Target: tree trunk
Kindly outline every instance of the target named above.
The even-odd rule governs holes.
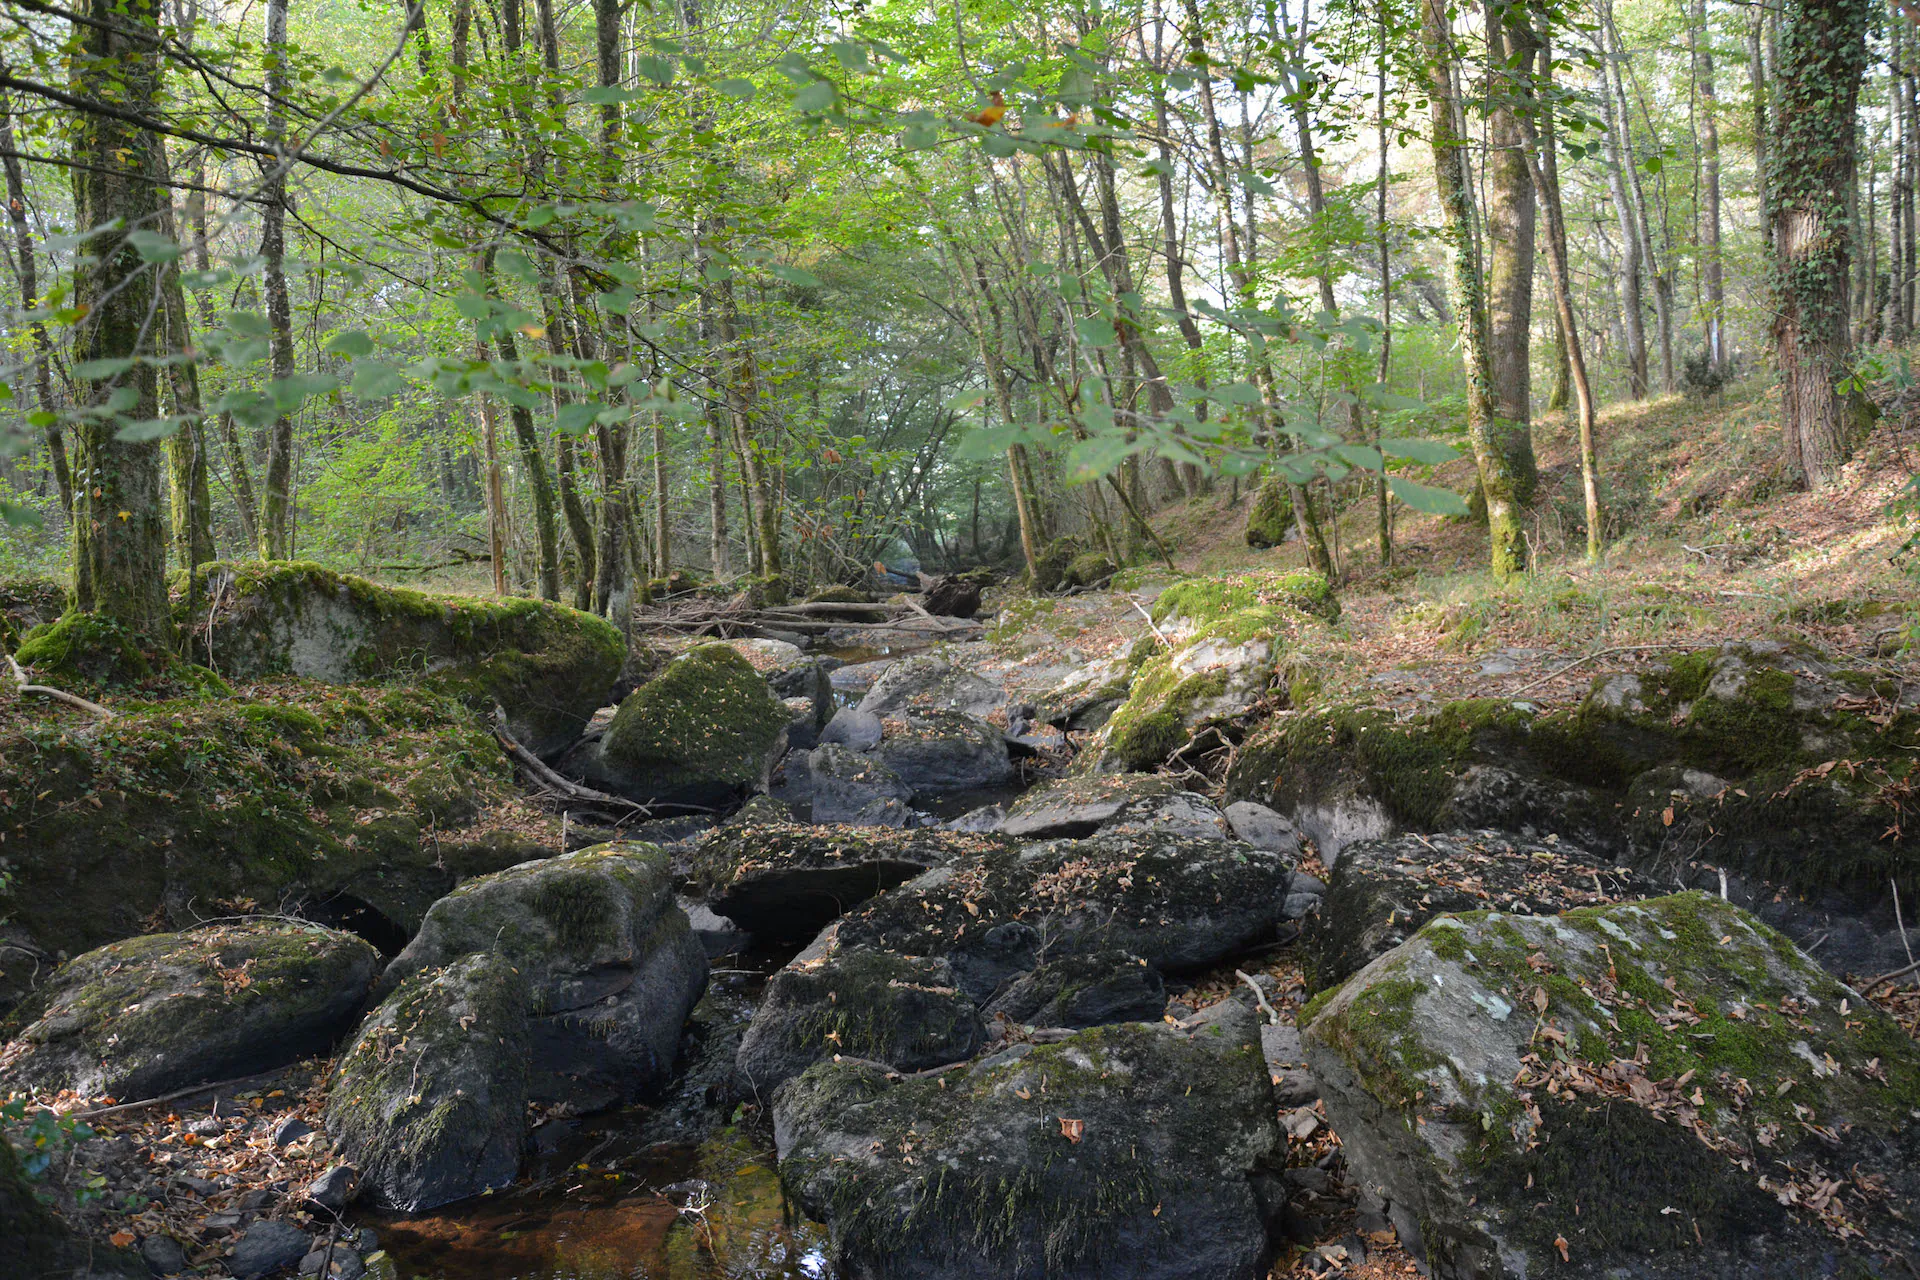
[[[1763,241],[1771,244],[1772,236],[1768,152],[1771,129],[1771,113],[1768,100],[1769,89],[1762,43],[1765,11],[1756,7],[1753,11],[1747,33],[1751,102],[1751,128],[1755,161],[1755,185],[1757,202],[1760,210]]]
[[[22,312],[33,312],[39,305],[35,246],[28,215],[22,172],[10,116],[4,98],[0,98],[0,157],[0,165],[4,166],[9,216],[15,232],[15,260]],[[33,347],[35,401],[39,411],[51,416],[58,412],[52,389],[52,344],[43,324],[36,318],[28,324]],[[71,516],[74,501],[73,486],[64,433],[56,419],[48,422],[43,431],[62,509]]]
[[[560,593],[557,516],[553,483],[530,409],[509,400],[509,413],[534,506],[540,598],[558,601]],[[517,344],[511,332],[503,329],[496,336],[496,350],[500,360],[512,367],[519,363]]]
[[[1855,111],[1867,59],[1866,37],[1874,11],[1868,0],[1792,0],[1785,11],[1778,66],[1776,127],[1770,185],[1775,246],[1775,353],[1783,380],[1784,442],[1788,466],[1813,490],[1833,485],[1850,447],[1860,392],[1837,389],[1847,379],[1849,350],[1848,295],[1851,244],[1845,205],[1855,174]]]
[[[1482,280],[1464,152],[1465,142],[1455,124],[1454,56],[1445,0],[1422,0],[1422,38],[1428,78],[1435,174],[1444,220],[1443,240],[1448,251],[1453,296],[1452,305],[1458,321],[1467,384],[1468,434],[1474,453],[1488,516],[1491,570],[1503,582],[1524,571],[1528,560],[1507,460],[1494,435],[1489,356],[1490,327]]]
[[[291,378],[295,372],[290,309],[284,265],[285,248],[286,184],[279,160],[265,161],[267,177],[262,189],[262,250],[270,339],[272,372],[276,383]],[[285,559],[291,554],[290,533],[293,474],[293,419],[281,412],[274,419],[269,439],[260,528],[260,554],[263,559]],[[268,0],[266,11],[266,142],[278,151],[284,142],[286,130],[284,103],[289,82],[286,56],[288,0]]]
[[[1641,266],[1641,238],[1628,188],[1626,169],[1633,161],[1624,141],[1624,126],[1611,86],[1611,75],[1603,59],[1601,103],[1608,156],[1609,192],[1620,228],[1621,242],[1616,272],[1628,368],[1629,396],[1635,400],[1645,399],[1649,389],[1648,357],[1644,327]]]
[[[1530,435],[1532,294],[1535,269],[1536,200],[1523,147],[1522,119],[1535,109],[1530,85],[1534,52],[1539,42],[1529,24],[1529,12],[1520,0],[1487,0],[1485,10],[1491,82],[1487,129],[1490,154],[1487,161],[1488,298],[1491,344],[1489,354],[1496,439],[1512,479],[1514,501],[1523,507],[1532,504],[1538,481],[1538,469]]]
[[[1689,37],[1694,42],[1696,76],[1703,105],[1700,115],[1699,142],[1702,151],[1704,222],[1702,229],[1706,302],[1704,322],[1706,345],[1710,368],[1718,372],[1726,367],[1724,280],[1721,250],[1721,191],[1717,115],[1718,104],[1711,47],[1708,40],[1706,0],[1695,0],[1693,30]]]
[[[1387,76],[1390,47],[1388,14],[1384,4],[1379,11],[1376,118],[1378,161],[1376,208],[1381,296],[1381,330],[1376,378],[1383,392],[1387,389],[1391,363],[1392,336],[1392,289],[1388,208],[1389,178],[1389,133],[1387,110]],[[1392,520],[1384,457],[1375,481],[1378,553],[1382,567],[1393,564]],[[1374,414],[1376,448],[1379,442],[1381,410]]]
[[[188,571],[191,591],[193,569],[214,559],[205,429],[191,327],[177,262],[155,264],[161,295],[161,324],[165,336],[162,348],[178,362],[166,366],[171,415],[184,420],[167,439],[174,554],[180,566]],[[156,139],[152,149],[156,185],[162,201],[156,229],[177,242],[179,230],[170,199],[170,168],[163,141]]]
[[[157,417],[156,370],[144,362],[104,376],[82,374],[88,361],[124,361],[155,353],[156,274],[127,240],[128,232],[154,225],[163,198],[153,181],[154,134],[104,114],[82,113],[73,118],[70,140],[75,224],[91,230],[76,248],[72,301],[83,314],[74,331],[75,387],[81,405],[123,404],[117,411],[84,421],[75,432],[74,596],[77,609],[100,614],[169,648],[174,634],[166,591],[167,529],[159,443],[118,439],[123,425]],[[84,0],[72,31],[74,89],[84,96],[113,102],[132,114],[154,112],[161,78],[157,15],[153,0]]]
[[[707,411],[708,497],[710,529],[710,568],[715,579],[723,579],[730,573],[729,560],[727,506],[724,468],[725,448],[720,407],[712,406]]]
[[[1641,169],[1632,147],[1631,116],[1625,85],[1628,66],[1628,56],[1613,21],[1611,3],[1602,8],[1607,31],[1612,37],[1613,55],[1605,61],[1611,70],[1613,93],[1618,114],[1621,151],[1636,210],[1635,224],[1640,237],[1640,255],[1653,287],[1657,342],[1660,348],[1663,391],[1671,393],[1675,389],[1672,329],[1672,304],[1673,282],[1671,261],[1662,269],[1660,255],[1656,253],[1652,235],[1651,214],[1641,177]]]

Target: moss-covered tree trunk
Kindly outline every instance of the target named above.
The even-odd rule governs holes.
[[[1834,483],[1847,452],[1858,391],[1840,391],[1848,376],[1851,237],[1848,202],[1854,179],[1857,98],[1867,62],[1866,36],[1874,12],[1868,0],[1798,0],[1785,7],[1774,91],[1777,104],[1768,187],[1770,221],[1774,237],[1775,350],[1783,382],[1784,444],[1788,466],[1816,490]]]
[[[1494,434],[1489,356],[1490,330],[1464,155],[1465,142],[1456,126],[1453,47],[1445,0],[1422,0],[1422,40],[1427,67],[1434,164],[1444,223],[1442,237],[1448,251],[1453,309],[1458,323],[1467,384],[1468,434],[1474,454],[1488,518],[1491,568],[1496,579],[1505,580],[1525,570],[1527,555],[1510,464]]]
[[[1488,0],[1485,11],[1491,80],[1488,123],[1489,153],[1486,163],[1488,191],[1487,225],[1490,340],[1489,356],[1495,439],[1513,479],[1515,501],[1524,507],[1532,502],[1539,475],[1530,429],[1532,303],[1535,262],[1536,200],[1523,148],[1522,117],[1535,110],[1530,71],[1537,42],[1526,7],[1514,0]]]
[[[23,174],[13,132],[11,116],[0,101],[0,166],[4,166],[8,211],[15,235],[15,266],[18,280],[21,312],[32,313],[40,302],[37,280],[36,248],[29,220]],[[33,344],[33,365],[37,408],[45,414],[58,412],[52,388],[52,344],[43,323],[35,319],[28,324]],[[64,434],[57,420],[48,422],[44,430],[51,465],[63,511],[73,512],[73,489]]]
[[[280,162],[269,160],[263,191],[261,248],[270,336],[272,373],[276,381],[290,379],[295,371],[290,308],[284,265],[287,192]],[[259,532],[262,559],[286,559],[291,553],[291,521],[293,470],[293,420],[283,411],[276,416],[270,433]],[[287,0],[269,0],[266,13],[266,142],[278,149],[287,129],[282,103],[287,95]]]
[[[1695,75],[1700,94],[1699,135],[1702,168],[1701,251],[1705,298],[1705,340],[1710,367],[1717,373],[1726,366],[1724,323],[1725,310],[1721,233],[1721,179],[1717,116],[1718,101],[1707,19],[1706,0],[1694,0],[1693,21],[1690,36],[1694,51]]]
[[[197,363],[194,357],[191,325],[177,262],[158,265],[164,328],[164,349],[177,360],[166,368],[171,414],[183,420],[180,428],[167,438],[173,542],[176,563],[189,570],[214,559],[207,455]],[[160,233],[177,241],[178,230],[170,198],[166,195],[171,169],[162,142],[153,146],[156,182],[163,192],[159,220]]]
[[[541,599],[558,600],[560,592],[557,504],[551,475],[530,410],[516,402],[509,402],[509,412],[533,501],[539,562],[539,594]],[[511,332],[503,328],[495,337],[498,356],[511,367],[519,362],[517,343]]]
[[[125,424],[157,418],[156,369],[135,359],[157,351],[158,275],[127,240],[130,232],[155,227],[163,196],[154,183],[153,134],[107,114],[83,113],[74,122],[71,144],[75,225],[91,230],[76,248],[72,301],[84,315],[74,331],[73,359],[77,399],[84,406],[112,405],[114,412],[83,421],[76,433],[74,529],[75,605],[166,643],[173,633],[166,591],[168,529],[159,442],[118,438]],[[85,97],[110,102],[131,115],[152,111],[159,89],[157,10],[152,0],[87,0],[73,26],[74,88]]]

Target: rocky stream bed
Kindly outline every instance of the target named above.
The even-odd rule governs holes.
[[[1864,981],[1901,967],[1909,941],[1886,887],[1914,885],[1906,817],[1917,722],[1911,692],[1779,644],[1731,645],[1596,679],[1574,707],[1485,698],[1401,711],[1318,704],[1291,647],[1339,614],[1324,586],[1301,575],[1183,584],[1125,599],[1135,639],[1079,652],[1062,621],[1007,608],[989,638],[922,651],[841,653],[770,637],[626,652],[606,625],[552,605],[506,618],[304,569],[226,580],[202,629],[207,659],[245,689],[14,734],[0,786],[8,901],[42,908],[0,913],[0,1076],[22,1162],[0,1143],[0,1257],[35,1275],[357,1276],[548,1280],[624,1277],[1221,1277],[1430,1274],[1448,1278],[1905,1276],[1920,1253],[1920,1055],[1909,988]],[[247,744],[241,759],[187,746],[226,725]]]

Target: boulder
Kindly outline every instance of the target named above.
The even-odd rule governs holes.
[[[922,654],[900,659],[885,667],[859,704],[859,710],[886,718],[911,710],[959,711],[975,717],[984,716],[1007,703],[1005,687],[968,671],[954,667],[944,659]]]
[[[249,1226],[234,1248],[228,1265],[237,1280],[259,1280],[295,1266],[307,1254],[312,1244],[312,1237],[291,1223],[278,1220],[262,1219]]]
[[[1715,897],[1688,894],[1540,917],[1489,912],[1436,918],[1400,947],[1379,957],[1308,1014],[1305,1051],[1356,1181],[1381,1189],[1400,1238],[1440,1276],[1487,1280],[1537,1276],[1665,1278],[1896,1275],[1888,1259],[1920,1254],[1920,1050],[1895,1023],[1827,975],[1783,937]]]
[[[1222,1019],[1187,1028],[1137,1024],[1100,1027],[1047,1046],[1023,1045],[935,1078],[898,1079],[880,1064],[848,1058],[820,1063],[778,1090],[773,1110],[783,1180],[803,1210],[828,1223],[831,1260],[848,1276],[933,1280],[990,1275],[1008,1280],[1087,1280],[1121,1274],[1139,1280],[1252,1280],[1265,1274],[1270,1172],[1283,1151],[1255,1023],[1238,1005],[1227,1001]]]
[[[1128,652],[1099,659],[1076,668],[1040,696],[1036,709],[1038,720],[1070,732],[1097,731],[1126,700],[1135,672],[1140,664]]]
[[[1165,974],[1203,970],[1272,938],[1280,920],[1291,871],[1286,859],[1233,842],[1159,834],[1102,834],[1085,839],[1033,844],[956,858],[864,904],[830,926],[832,945],[847,950],[869,948],[948,959],[960,987],[976,1001],[986,1002],[1009,980],[1048,960],[1097,951],[1122,951],[1141,958]]]
[[[317,926],[262,921],[206,927],[185,933],[138,936],[82,955],[62,966],[9,1021],[18,1034],[0,1053],[0,1078],[16,1088],[132,1099],[152,1097],[205,1081],[235,1078],[325,1052],[346,1033],[363,1007],[381,963],[377,950],[357,937]]]
[[[530,1024],[523,1034],[531,1052],[527,1090],[534,1101],[567,1102],[580,1111],[635,1101],[663,1088],[671,1076],[685,1019],[706,986],[706,954],[675,899],[667,856],[653,845],[611,844],[520,866],[467,882],[432,908],[414,941],[394,959],[380,981],[383,995],[411,977],[481,952],[507,960],[525,991]]]
[[[871,755],[902,779],[917,794],[972,790],[1006,784],[1016,775],[1004,737],[998,729],[961,711],[908,711],[900,717],[885,720],[886,735]]]
[[[370,1016],[336,1070],[325,1113],[325,1126],[338,1151],[362,1172],[361,1193],[384,1207],[411,1214],[509,1185],[517,1175],[524,1137],[532,1037],[528,984],[504,956],[479,953],[460,956],[444,967],[414,969]]]
[[[1010,806],[1002,831],[1018,839],[1040,839],[1089,836],[1137,803],[1165,800],[1179,789],[1171,779],[1155,774],[1121,773],[1067,778],[1045,783],[1024,793]]]
[[[10,654],[19,648],[22,636],[59,618],[67,608],[67,590],[62,584],[50,578],[21,576],[0,578],[0,642]]]
[[[914,793],[893,771],[875,759],[838,744],[828,744],[815,749],[806,759],[811,782],[812,816],[815,823],[897,827],[907,825],[910,815],[907,805]]]
[[[785,823],[742,824],[723,828],[701,844],[692,856],[691,878],[713,908],[766,942],[793,945],[805,942],[843,912],[922,873],[956,859],[1009,849],[1007,841],[993,836],[924,829],[904,830]]]
[[[1154,601],[1148,613],[1159,632],[1177,646],[1246,609],[1268,607],[1306,614],[1330,622],[1340,617],[1339,601],[1326,579],[1315,572],[1299,571],[1261,571],[1221,577],[1185,578],[1167,587]]]
[[[618,629],[602,618],[546,601],[442,596],[386,586],[302,562],[222,562],[201,566],[191,616],[181,616],[197,658],[225,676],[246,680],[286,674],[338,684],[402,677],[458,696],[485,715],[501,706],[509,734],[535,754],[553,755],[575,740],[611,691],[628,652]]]
[[[1280,546],[1287,538],[1293,527],[1293,512],[1290,494],[1283,478],[1270,474],[1262,480],[1249,508],[1244,531],[1244,540],[1249,547],[1256,549],[1269,549]]]
[[[835,706],[829,671],[820,661],[810,658],[796,645],[775,639],[747,638],[721,641],[737,652],[765,678],[771,691],[784,701],[804,699],[815,732],[824,727],[834,714]]]
[[[707,644],[680,655],[623,702],[600,741],[583,745],[562,762],[562,770],[582,774],[590,784],[642,803],[724,808],[768,787],[772,768],[784,751],[790,713],[751,665],[726,644]]]
[[[869,751],[878,746],[883,736],[883,726],[879,716],[853,707],[843,707],[836,712],[821,733],[821,745],[836,744],[860,752]]]
[[[1014,979],[982,1011],[988,1020],[1001,1016],[1025,1026],[1083,1028],[1112,1023],[1161,1020],[1168,1000],[1161,975],[1144,960],[1126,953],[1101,951],[1049,961]]]
[[[949,966],[937,959],[905,957],[877,951],[859,951],[825,956],[803,956],[774,975],[739,1047],[737,1063],[744,1085],[762,1098],[771,1098],[775,1088],[814,1063],[838,1054],[881,1062],[904,1073],[970,1059],[984,1042],[985,1030],[975,1004],[956,988]]]
[[[1299,852],[1300,837],[1292,822],[1267,806],[1248,801],[1239,801],[1225,807],[1224,816],[1234,836],[1256,847],[1292,856]]]
[[[1655,882],[1554,837],[1540,843],[1499,831],[1484,830],[1369,841],[1349,846],[1331,873],[1320,908],[1309,920],[1302,938],[1302,964],[1310,992],[1335,985],[1402,943],[1430,919],[1446,913],[1487,910],[1519,915],[1553,915],[1569,909],[1656,897],[1664,892]]]
[[[923,583],[925,606],[929,613],[939,616],[970,618],[976,614],[981,603],[982,585],[978,580],[966,575],[937,577]]]

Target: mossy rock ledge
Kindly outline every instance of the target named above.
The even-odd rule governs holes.
[[[581,744],[561,762],[560,770],[640,803],[726,809],[768,789],[772,768],[784,752],[792,715],[756,669],[730,646],[715,643],[698,646],[678,656],[624,700],[601,738]]]
[[[1897,1025],[1831,978],[1782,936],[1719,898],[1694,893],[1544,917],[1481,913],[1438,917],[1308,1012],[1305,1053],[1356,1179],[1382,1189],[1401,1239],[1439,1275],[1486,1280],[1545,1275],[1629,1280],[1900,1275],[1897,1259],[1920,1256],[1920,1050]]]
[[[804,944],[839,914],[928,870],[960,858],[1007,851],[1012,845],[997,836],[923,828],[909,829],[760,821],[726,825],[707,836],[692,854],[690,882],[715,912],[730,918],[764,942],[792,945]]]
[[[1781,644],[1756,642],[1685,654],[1648,673],[1601,675],[1578,707],[1547,712],[1504,700],[1464,700],[1404,721],[1376,708],[1333,707],[1276,716],[1244,741],[1226,782],[1227,799],[1266,803],[1293,820],[1331,864],[1349,842],[1406,833],[1495,827],[1534,839],[1549,832],[1666,881],[1721,892],[1809,947],[1835,972],[1879,973],[1905,963],[1886,884],[1920,898],[1920,845],[1900,811],[1920,754],[1920,712],[1913,695],[1866,673],[1845,671]]]
[[[847,1275],[942,1280],[988,1275],[1014,1280],[1087,1280],[1120,1274],[1140,1280],[1253,1280],[1264,1273],[1273,1166],[1284,1152],[1256,1023],[1237,1002],[1227,1001],[1193,1023],[1105,1025],[1046,1046],[1020,1045],[933,1078],[901,1079],[881,1064],[849,1057],[819,1063],[777,1091],[773,1111],[783,1182],[804,1210],[828,1224],[834,1261]]]
[[[627,653],[621,633],[605,620],[555,603],[528,599],[489,600],[436,595],[378,584],[305,562],[222,562],[203,566],[190,603],[182,598],[180,623],[192,634],[195,657],[229,678],[248,680],[288,674],[333,683],[404,679],[454,694],[485,714],[499,704],[515,739],[537,754],[553,755],[574,740],[611,693]]]
[[[389,995],[410,978],[482,951],[508,960],[526,997],[533,1061],[527,1084],[529,1097],[586,1111],[647,1098],[669,1082],[686,1018],[704,991],[708,974],[706,953],[674,895],[668,857],[657,846],[614,842],[469,880],[432,907],[414,940],[393,960],[381,978],[379,991]]]
[[[351,1028],[367,999],[381,962],[377,950],[354,935],[298,923],[260,921],[210,926],[184,933],[147,935],[112,944],[70,960],[3,1025],[14,1036],[0,1053],[0,1082],[17,1089],[134,1099],[156,1096],[201,1082],[243,1076],[326,1051]]]

